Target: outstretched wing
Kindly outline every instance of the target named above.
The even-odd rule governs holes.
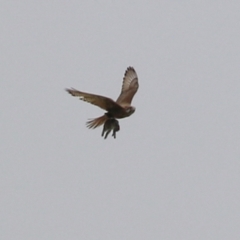
[[[73,96],[77,97],[81,100],[88,102],[101,108],[108,111],[113,109],[118,110],[122,110],[122,107],[117,103],[111,99],[103,96],[92,94],[84,92],[81,92],[73,88],[71,89],[66,89],[67,92]]]
[[[123,83],[121,92],[116,102],[122,106],[130,106],[133,98],[138,89],[139,86],[138,81],[138,77],[136,72],[133,67],[128,67],[126,71],[123,79]]]

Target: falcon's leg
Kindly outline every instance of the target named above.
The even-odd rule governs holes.
[[[103,130],[101,136],[103,137],[106,130],[105,124],[104,123]]]
[[[106,132],[106,134],[104,138],[106,139],[108,135],[111,131],[112,129],[113,131],[112,137],[113,136],[115,139],[116,137],[116,132],[119,131],[120,127],[119,128],[119,124],[117,120],[113,118],[106,120],[106,123],[105,121],[103,128],[102,135],[103,137]]]
[[[113,129],[113,133],[112,135],[115,139],[116,137],[116,132],[120,130],[120,127],[118,122],[115,118],[113,123],[112,121],[113,126],[112,124]]]
[[[111,123],[110,119],[107,119],[104,124],[102,134],[103,137],[106,132],[106,134],[104,138],[105,139],[106,139],[108,135],[111,131],[112,130],[111,127]]]
[[[106,132],[106,134],[104,138],[105,140],[111,131],[111,129],[108,129]]]
[[[113,128],[113,133],[112,135],[115,139],[116,137],[116,132]]]

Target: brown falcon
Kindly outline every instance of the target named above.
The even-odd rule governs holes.
[[[115,132],[119,130],[119,127],[117,119],[128,117],[135,112],[135,107],[131,106],[132,100],[139,87],[137,74],[133,67],[128,67],[125,73],[123,80],[121,92],[119,96],[116,101],[115,101],[110,98],[103,96],[93,94],[79,91],[73,88],[65,90],[73,96],[78,97],[82,100],[88,102],[101,108],[107,111],[103,116],[93,119],[89,120],[86,124],[88,128],[95,128],[100,126],[104,124],[103,132],[102,135],[104,135],[104,132],[107,131],[105,138],[106,138],[110,131],[113,130],[113,136],[115,136]],[[113,118],[113,121],[108,120]]]

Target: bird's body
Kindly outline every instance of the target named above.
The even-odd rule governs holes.
[[[135,112],[135,108],[131,104],[133,97],[137,91],[139,86],[138,83],[138,78],[134,68],[128,67],[125,73],[121,92],[117,100],[115,101],[110,98],[102,96],[84,92],[79,91],[75,89],[67,89],[65,90],[73,96],[79,97],[82,100],[88,102],[101,108],[107,111],[103,116],[90,120],[86,123],[88,128],[95,128],[100,126],[106,123],[105,127],[111,131],[112,128],[114,132],[114,127],[108,127],[110,126],[119,126],[117,120],[109,121],[107,120],[112,119],[119,119],[127,117],[131,115]],[[112,125],[109,123],[115,123]],[[117,128],[115,127],[115,133]],[[109,132],[105,135],[107,136]],[[104,128],[103,131],[104,133]]]

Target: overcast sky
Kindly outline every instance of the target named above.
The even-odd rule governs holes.
[[[159,240],[203,240],[237,240],[240,235],[240,65],[240,1],[192,1],[188,0],[178,1],[117,1],[83,0],[15,1],[3,0],[0,4],[0,106],[1,110],[0,143],[0,238],[6,240],[44,240],[48,239],[69,240]],[[130,117],[119,121],[121,129],[115,140],[111,135],[105,141],[101,136],[102,127],[91,131],[85,125],[87,119],[100,116],[104,113],[101,109],[72,97],[63,90],[68,87],[107,96],[116,100],[120,92],[124,73],[128,66],[133,66],[138,74],[140,87],[132,102],[137,111]]]

